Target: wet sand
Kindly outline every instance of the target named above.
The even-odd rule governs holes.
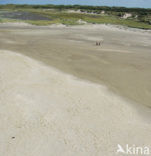
[[[111,91],[141,105],[151,106],[151,83],[150,79],[151,75],[151,51],[150,53],[151,45],[151,33],[135,29],[129,29],[125,30],[110,26],[98,26],[98,25],[67,27],[45,27],[23,26],[15,26],[12,28],[8,23],[8,26],[0,26],[0,34],[1,36],[0,41],[0,45],[1,49],[10,50],[20,53],[41,61],[47,64],[55,67],[67,73],[72,74],[77,77],[101,84],[105,84]],[[102,41],[101,47],[95,45],[95,41]]]

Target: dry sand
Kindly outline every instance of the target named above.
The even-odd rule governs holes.
[[[150,50],[151,46],[151,33],[132,29],[125,30],[109,26],[96,26],[56,27],[13,26],[9,24],[4,26],[0,25],[0,122],[0,152],[4,156],[61,156],[99,156],[103,155],[108,156],[116,156],[117,144],[126,145],[126,144],[140,146],[151,146],[151,114],[149,106],[151,105],[151,84],[150,80],[151,74],[151,54]],[[103,46],[95,46],[95,41],[103,41]]]

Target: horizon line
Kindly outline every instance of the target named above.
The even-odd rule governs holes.
[[[33,4],[21,3],[23,4],[15,3],[7,3],[5,4],[0,4],[1,5],[30,5],[28,6],[32,5],[30,6],[34,5],[45,6],[46,5],[61,6],[61,5],[64,6],[85,6],[100,7],[110,7],[125,8],[133,8],[136,9],[134,8],[145,9],[151,9],[151,8],[141,7],[130,7],[122,6],[118,6],[110,5],[112,6],[104,5],[90,5],[76,4],[53,4],[49,3],[45,4]]]

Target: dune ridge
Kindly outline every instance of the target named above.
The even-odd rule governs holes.
[[[75,156],[75,154],[79,156],[98,156],[102,155],[111,156],[116,155],[117,144],[125,145],[127,143],[131,145],[135,144],[139,146],[150,145],[151,141],[150,133],[151,129],[150,120],[146,121],[143,117],[139,115],[132,103],[128,102],[108,91],[108,89],[104,86],[87,81],[81,80],[73,76],[69,75],[28,57],[11,51],[4,50],[0,50],[0,124],[0,152],[5,156],[9,155],[14,156],[19,156],[22,152],[22,156],[44,156],[56,155],[69,156]],[[147,108],[143,107],[144,111],[147,111]]]

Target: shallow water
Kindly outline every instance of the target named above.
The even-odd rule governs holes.
[[[0,17],[5,18],[7,18],[19,20],[36,20],[34,21],[39,20],[52,20],[49,18],[35,13],[27,12],[18,11],[14,12],[15,11],[12,12],[8,12],[2,11],[4,12],[0,12]]]

